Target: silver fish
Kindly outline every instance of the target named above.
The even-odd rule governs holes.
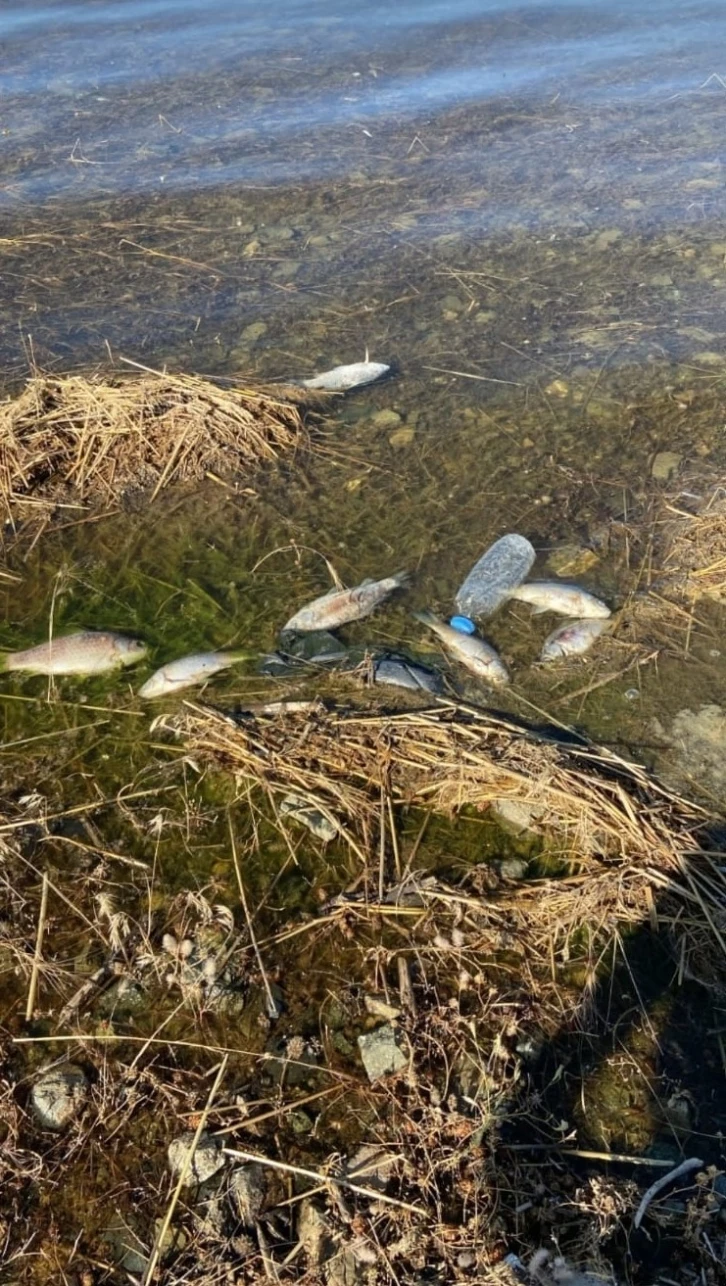
[[[481,638],[473,634],[466,635],[448,625],[429,611],[414,613],[415,618],[427,626],[438,635],[447,650],[473,673],[492,686],[503,686],[510,682],[510,676],[503,662],[495,650]]]
[[[385,364],[366,361],[339,366],[311,378],[300,381],[303,386],[310,389],[319,389],[343,392],[372,383],[380,379],[390,371],[390,366]]]
[[[586,618],[568,622],[554,630],[544,642],[540,656],[541,661],[546,662],[584,653],[590,648],[598,636],[608,628],[608,621],[601,618]]]
[[[335,589],[316,599],[296,613],[283,627],[282,634],[289,630],[304,632],[319,630],[331,630],[350,622],[364,618],[374,611],[377,606],[396,589],[406,585],[410,574],[402,572],[378,581],[366,580],[353,589]]]
[[[146,645],[138,640],[107,631],[94,631],[88,630],[54,638],[29,649],[7,653],[0,661],[0,668],[13,671],[26,671],[30,673],[49,675],[85,675],[98,674],[120,667],[138,663],[147,653]]]
[[[606,604],[579,586],[553,581],[535,581],[520,585],[509,593],[509,598],[533,605],[533,615],[550,611],[573,618],[608,618],[612,613]]]
[[[526,538],[516,533],[509,533],[498,540],[487,549],[471,570],[454,597],[457,611],[470,618],[490,615],[528,575],[536,556],[534,548]]]
[[[373,665],[373,682],[402,687],[410,690],[425,691],[436,694],[443,692],[443,684],[439,675],[424,667],[400,657],[383,657]]]
[[[234,664],[250,658],[247,652],[212,652],[192,654],[166,664],[158,669],[140,688],[138,695],[147,699],[159,697],[204,682],[215,674],[228,668]]]

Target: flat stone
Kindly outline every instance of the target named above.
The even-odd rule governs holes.
[[[257,321],[245,327],[241,334],[241,339],[248,343],[253,343],[266,334],[268,328],[266,324],[260,321]]]
[[[408,425],[404,425],[390,433],[388,439],[390,445],[395,449],[400,449],[409,446],[413,441],[415,437],[415,431],[413,427]]]
[[[61,1130],[75,1118],[88,1096],[89,1083],[83,1069],[74,1064],[68,1064],[45,1073],[33,1086],[30,1094],[31,1106],[36,1117],[43,1127],[52,1130]]]
[[[229,1196],[234,1210],[245,1227],[252,1227],[262,1208],[266,1192],[265,1176],[263,1167],[255,1163],[251,1163],[236,1168],[229,1177]]]
[[[508,798],[493,800],[490,811],[504,830],[516,835],[526,832],[536,832],[536,823],[543,816],[543,806]]]
[[[655,480],[665,482],[669,481],[677,472],[682,458],[680,454],[670,451],[663,451],[656,454],[651,467],[651,475]]]
[[[672,721],[671,734],[677,777],[684,776],[687,782],[698,783],[721,800],[726,800],[726,709],[715,703],[702,706],[698,710],[682,709]]]
[[[370,421],[371,425],[377,429],[390,430],[398,428],[402,423],[402,416],[398,413],[391,409],[383,409],[372,416]]]
[[[594,249],[599,252],[605,251],[622,239],[623,234],[621,229],[611,228],[600,233],[595,240],[594,245]]]
[[[387,1075],[400,1071],[408,1065],[408,1057],[400,1045],[400,1031],[388,1023],[371,1031],[360,1035],[357,1042],[366,1073],[372,1083]]]
[[[225,1164],[225,1158],[218,1142],[206,1132],[202,1132],[194,1156],[188,1169],[184,1186],[190,1187],[204,1183],[220,1170]],[[178,1177],[186,1161],[187,1154],[194,1138],[194,1131],[187,1131],[173,1140],[168,1146],[168,1159],[170,1168],[173,1174]]]
[[[600,561],[600,557],[594,550],[572,543],[560,546],[552,551],[547,558],[547,567],[558,576],[575,576],[580,575],[587,571]]]

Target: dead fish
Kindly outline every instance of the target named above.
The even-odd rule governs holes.
[[[158,669],[140,688],[138,695],[144,698],[156,698],[204,682],[213,675],[249,658],[250,653],[230,651],[228,652],[212,652],[192,654],[166,664]]]
[[[296,613],[283,628],[282,633],[291,630],[302,632],[334,629],[342,625],[368,616],[387,597],[395,590],[406,585],[409,579],[409,573],[402,572],[378,581],[368,579],[353,589],[335,589],[316,599]]]
[[[30,673],[49,675],[84,675],[99,674],[113,669],[138,663],[147,653],[146,645],[139,641],[113,632],[87,630],[55,638],[29,649],[7,653],[0,661],[0,668],[12,671],[26,671]]]
[[[372,674],[373,682],[396,686],[411,690],[424,691],[435,694],[443,692],[444,686],[440,676],[433,671],[401,657],[384,657],[374,663]]]
[[[502,686],[510,682],[510,676],[503,662],[495,650],[481,638],[473,634],[464,634],[448,625],[429,611],[414,613],[415,618],[433,630],[439,637],[448,651],[472,672],[492,686]]]
[[[521,585],[510,592],[509,598],[533,605],[533,616],[549,611],[574,618],[608,618],[612,613],[606,604],[587,591],[576,585],[550,581],[535,581]]]
[[[584,653],[589,649],[600,634],[609,627],[606,619],[586,618],[568,622],[554,630],[544,642],[539,661],[546,662]]]
[[[525,580],[535,560],[535,550],[526,538],[516,533],[509,533],[502,537],[487,549],[474,566],[456,593],[455,600],[457,611],[466,617],[473,618],[492,614],[507,597]]]
[[[342,392],[370,384],[382,378],[391,370],[390,365],[381,363],[371,362],[367,360],[352,364],[339,366],[311,378],[300,381],[303,387],[311,389],[319,389]]]

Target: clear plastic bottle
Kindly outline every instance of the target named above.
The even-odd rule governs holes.
[[[490,615],[527,576],[535,560],[535,550],[526,538],[513,532],[502,537],[488,548],[471,570],[457,592],[455,600],[457,610],[463,617],[474,618]]]

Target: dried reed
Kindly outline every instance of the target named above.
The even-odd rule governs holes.
[[[341,835],[356,834],[372,856],[381,789],[396,801],[451,814],[465,806],[483,811],[502,800],[515,801],[531,812],[549,854],[565,873],[558,878],[526,885],[509,898],[513,915],[527,932],[551,941],[553,934],[561,940],[582,925],[611,932],[619,925],[653,917],[654,891],[664,923],[678,920],[678,935],[688,935],[692,912],[701,957],[704,928],[720,956],[726,916],[726,884],[710,870],[695,892],[690,882],[696,832],[709,820],[704,811],[669,792],[642,769],[603,750],[556,743],[473,708],[444,704],[432,709],[388,715],[335,711],[235,720],[205,707],[191,706],[165,724],[181,736],[190,752],[274,793],[293,790],[342,820]],[[706,896],[714,924],[707,927],[701,899]],[[672,894],[677,894],[677,911],[670,912]]]
[[[662,569],[668,591],[692,600],[705,596],[719,600],[726,600],[726,488],[721,481],[711,486],[695,512],[680,507],[673,501],[667,501],[662,519],[662,538],[663,548]]]
[[[29,507],[47,511],[60,499],[115,501],[128,488],[152,489],[154,495],[172,482],[198,479],[209,473],[238,474],[309,442],[301,407],[312,400],[301,389],[252,387],[222,389],[207,380],[194,376],[145,371],[113,379],[41,376],[31,378],[20,395],[0,406],[0,519],[13,521],[18,511],[26,516]]]

